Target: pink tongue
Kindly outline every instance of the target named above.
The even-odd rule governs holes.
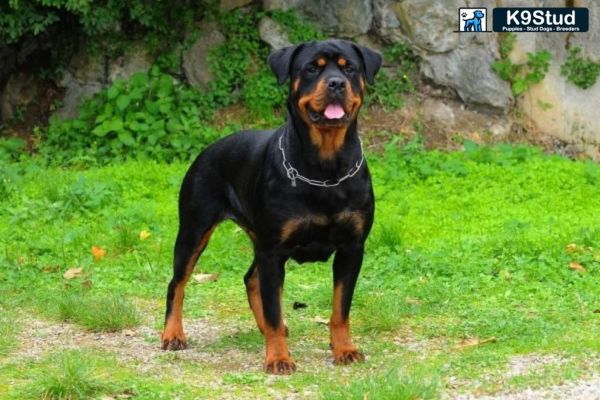
[[[328,119],[337,119],[342,118],[345,114],[344,109],[338,104],[329,104],[324,111],[324,116]]]

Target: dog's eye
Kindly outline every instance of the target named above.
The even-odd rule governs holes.
[[[307,72],[312,74],[317,73],[320,69],[319,67],[313,64],[314,65],[309,65],[306,69]]]
[[[347,74],[352,74],[355,70],[355,69],[351,64],[350,66],[349,64],[344,67],[344,72]]]

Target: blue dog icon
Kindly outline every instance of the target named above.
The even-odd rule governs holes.
[[[473,13],[473,18],[469,19],[463,19],[465,21],[464,30],[465,31],[482,31],[481,23],[481,19],[484,18],[485,14],[480,10],[475,10]],[[468,15],[466,13],[461,14],[464,18]]]

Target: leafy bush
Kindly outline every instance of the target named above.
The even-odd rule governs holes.
[[[569,48],[569,53],[566,61],[561,67],[561,75],[565,76],[569,82],[583,89],[588,89],[594,85],[600,73],[600,63],[594,62],[588,57],[581,57],[581,48],[577,47]]]
[[[52,27],[72,35],[81,35],[97,43],[107,39],[114,40],[116,35],[124,39],[129,34],[141,31],[150,33],[153,39],[162,41],[181,36],[185,30],[206,6],[206,2],[185,0],[148,2],[143,0],[107,1],[92,0],[76,2],[68,0],[17,0],[0,3],[0,40],[10,44],[17,42],[26,35],[40,35]]]
[[[508,33],[503,38],[500,45],[500,52],[501,58],[492,62],[492,68],[502,79],[511,83],[513,95],[517,96],[526,91],[534,84],[541,82],[548,71],[551,59],[551,55],[547,50],[543,49],[533,53],[527,52],[528,61],[524,64],[515,64],[510,60],[509,55],[516,40],[516,36],[512,33]]]
[[[150,157],[154,159],[171,161],[176,158],[186,159],[195,154],[200,147],[215,140],[218,135],[216,130],[202,125],[201,121],[209,117],[214,107],[210,96],[176,82],[172,78],[155,67],[148,73],[137,73],[128,81],[117,80],[110,88],[99,93],[82,104],[80,108],[80,115],[75,119],[64,121],[53,118],[46,132],[46,140],[41,146],[41,151],[47,158],[55,163],[81,161],[104,163],[112,159],[139,158]]]

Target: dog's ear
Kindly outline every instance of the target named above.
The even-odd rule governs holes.
[[[290,68],[294,57],[298,51],[302,48],[303,44],[299,44],[297,45],[283,48],[279,50],[272,52],[269,56],[267,61],[271,69],[275,75],[277,79],[279,85],[283,84],[290,75]]]
[[[374,51],[369,48],[353,44],[354,49],[358,53],[362,60],[364,67],[365,75],[366,79],[369,84],[374,84],[374,78],[381,66],[382,62],[382,57],[378,52]]]

